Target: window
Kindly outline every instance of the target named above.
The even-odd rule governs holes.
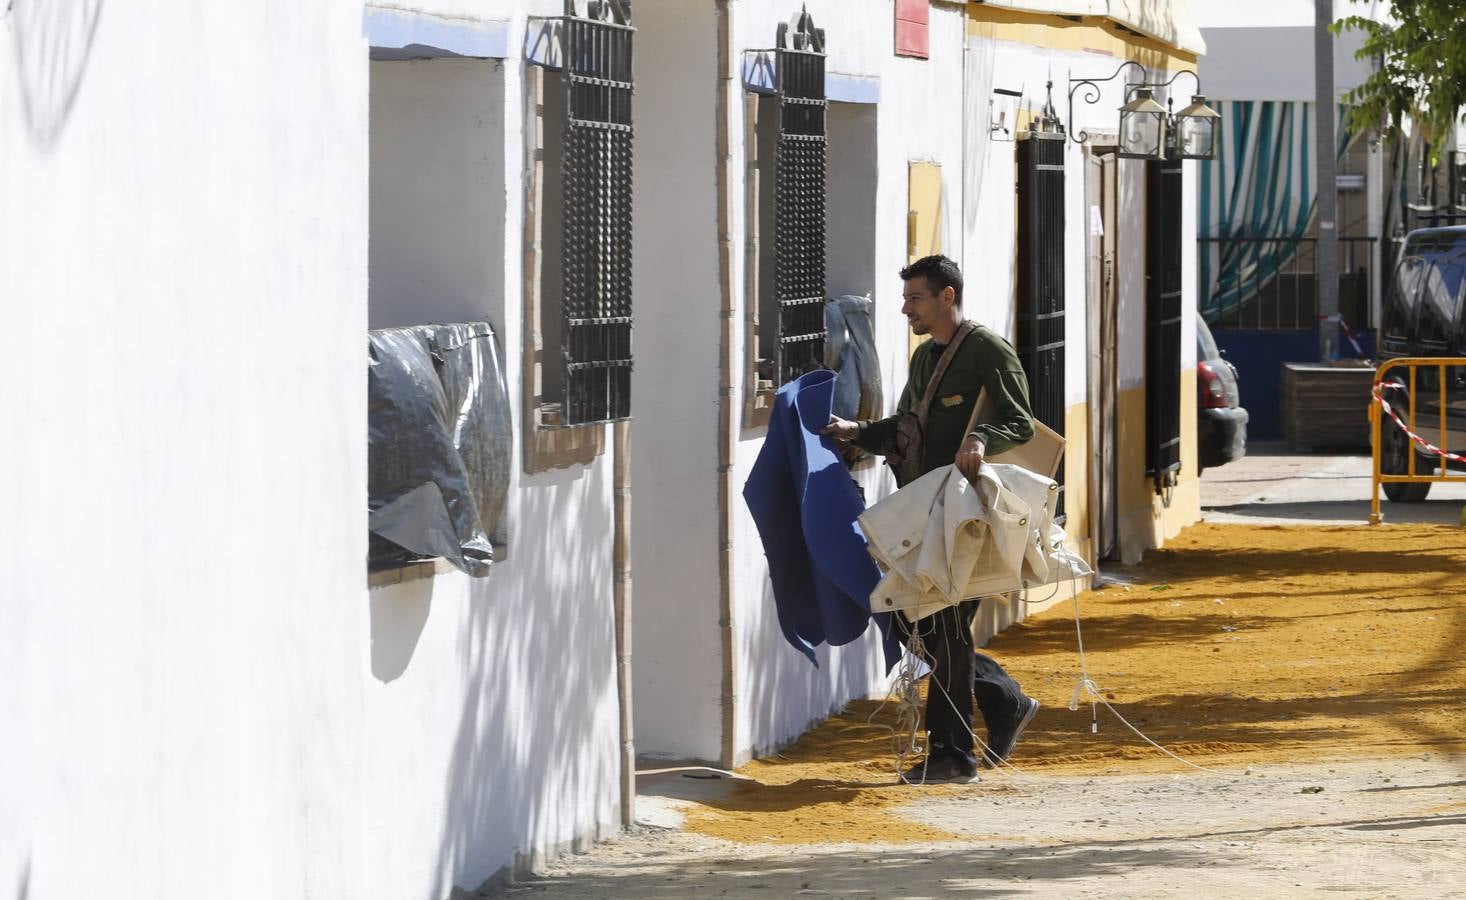
[[[1386,297],[1383,312],[1382,343],[1406,343],[1410,341],[1419,296],[1418,283],[1428,267],[1426,260],[1419,256],[1412,255],[1402,259],[1392,280],[1389,292]]]
[[[1146,471],[1155,481],[1157,493],[1174,484],[1180,468],[1180,384],[1181,316],[1182,164],[1180,160],[1147,161],[1146,362],[1146,404],[1147,410]]]
[[[504,69],[501,60],[456,58],[376,58],[376,50],[369,67],[368,327],[368,510],[370,583],[375,586],[434,572],[446,562],[474,575],[486,575],[491,560],[504,559],[508,528],[503,514],[512,464],[511,411],[494,323],[504,314],[504,250],[506,242]]]
[[[603,429],[577,429],[630,417],[632,305],[632,34],[627,5],[617,0],[591,1],[585,18],[574,14],[574,3],[567,3],[567,15],[559,20],[560,70],[531,66],[525,79],[532,122],[527,130],[525,327],[526,337],[525,469],[530,472],[588,461],[603,448]]]
[[[776,89],[772,96],[753,96],[746,105],[750,219],[748,266],[750,291],[749,366],[754,395],[747,411],[768,408],[766,395],[778,386],[824,366],[826,273],[826,188],[828,143],[824,37],[807,12],[802,12],[792,38],[781,24],[774,53]]]
[[[1421,298],[1418,306],[1419,320],[1418,337],[1425,350],[1443,353],[1451,335],[1460,307],[1463,276],[1463,265],[1460,259],[1439,256],[1428,269],[1421,286]]]

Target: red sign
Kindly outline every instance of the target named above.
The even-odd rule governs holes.
[[[929,37],[930,0],[895,0],[895,55],[925,59],[929,58],[930,35]]]

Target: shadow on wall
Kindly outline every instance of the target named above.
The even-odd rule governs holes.
[[[429,578],[406,584],[398,591],[372,591],[370,599],[371,643],[371,663],[373,676],[383,683],[389,683],[402,675],[410,663],[428,618],[431,607],[434,579]]]
[[[517,533],[544,537],[515,544],[508,560],[494,567],[488,578],[471,581],[469,602],[463,611],[459,653],[466,697],[452,751],[443,804],[444,820],[434,897],[447,897],[457,886],[475,890],[532,847],[549,850],[593,830],[615,826],[619,770],[612,605],[611,498],[604,464],[562,480],[547,480],[519,492]]]
[[[7,19],[14,34],[19,83],[26,122],[31,139],[38,148],[49,149],[64,128],[83,80],[93,44],[103,0],[10,0],[8,16],[0,15],[0,20]]]
[[[758,608],[749,612],[743,632],[742,659],[746,661],[747,671],[745,696],[749,707],[749,740],[755,755],[767,753],[789,743],[853,699],[864,698],[885,679],[882,652],[873,626],[860,639],[841,647],[819,646],[817,653],[821,666],[817,669],[786,641],[779,627],[771,582],[765,576]]]

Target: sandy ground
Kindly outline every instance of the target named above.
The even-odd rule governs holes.
[[[988,774],[981,784],[914,787],[894,783],[889,709],[859,702],[780,753],[723,778],[706,771],[649,772],[639,778],[641,828],[503,891],[568,897],[991,896],[1173,896],[1184,893],[1322,896],[1352,892],[1374,897],[1466,896],[1466,530],[1457,525],[1279,526],[1270,521],[1331,521],[1308,504],[1358,503],[1357,459],[1255,456],[1208,473],[1203,495],[1209,518],[1136,567],[1105,569],[1110,586],[1079,597],[1088,675],[1119,713],[1204,772],[1158,753],[1102,706],[1068,709],[1080,673],[1072,604],[1061,605],[1006,631],[988,649],[1045,705],[1013,758],[1017,769]]]
[[[937,821],[961,833],[950,840],[914,843],[832,842],[776,846],[715,839],[696,832],[647,827],[552,867],[540,877],[505,889],[504,895],[604,898],[777,897],[1167,897],[1178,896],[1329,897],[1343,893],[1374,897],[1466,897],[1466,782],[1452,765],[1411,759],[1389,762],[1282,768],[1239,778],[1124,776],[1046,778],[1025,782],[995,776],[979,785],[933,789],[900,788],[907,801],[888,815],[891,836],[904,838],[910,822]]]

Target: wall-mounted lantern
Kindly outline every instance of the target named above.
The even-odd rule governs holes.
[[[1151,159],[1214,159],[1219,135],[1220,115],[1208,105],[1200,90],[1199,77],[1191,70],[1181,70],[1164,82],[1145,82],[1148,72],[1138,62],[1126,61],[1109,77],[1092,79],[1069,79],[1069,132],[1078,143],[1085,143],[1090,139],[1086,130],[1075,131],[1072,126],[1075,93],[1082,87],[1086,92],[1080,97],[1086,104],[1097,104],[1101,96],[1100,84],[1114,80],[1132,66],[1138,71],[1141,80],[1125,84],[1126,101],[1119,109],[1119,157]],[[1169,87],[1180,75],[1187,75],[1197,82],[1198,93],[1193,95],[1191,104],[1175,115],[1170,111],[1171,99],[1164,108],[1155,99],[1155,90]]]
[[[1176,155],[1184,159],[1214,159],[1221,115],[1207,104],[1205,95],[1193,95],[1191,104],[1175,115],[1176,139]]]
[[[1153,93],[1149,88],[1139,88],[1134,91],[1135,96],[1121,107],[1119,113],[1119,156],[1131,158],[1160,159],[1165,158],[1167,114],[1166,109],[1154,100]]]

